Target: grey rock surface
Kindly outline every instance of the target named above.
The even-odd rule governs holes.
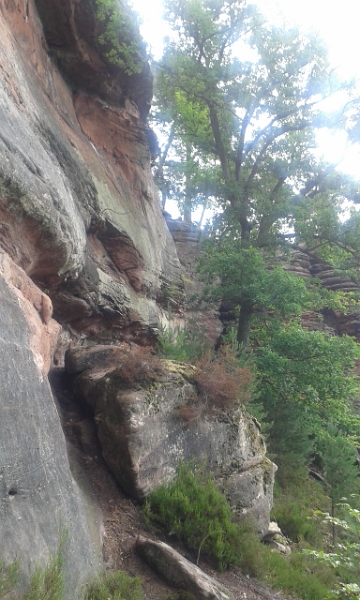
[[[93,520],[94,515],[84,494],[74,480],[70,470],[65,441],[48,381],[39,369],[29,344],[30,330],[19,304],[19,300],[0,274],[0,350],[2,358],[0,364],[0,536],[1,558],[8,562],[19,559],[23,577],[28,577],[35,567],[42,564],[57,552],[61,529],[67,533],[65,548],[65,565],[67,597],[73,599],[80,586],[101,567],[100,521],[91,536],[87,519]]]
[[[141,536],[137,539],[136,547],[138,552],[158,574],[174,587],[191,592],[198,600],[234,600],[233,595],[221,584],[211,577],[206,574],[198,567],[189,561],[165,543],[148,539]]]

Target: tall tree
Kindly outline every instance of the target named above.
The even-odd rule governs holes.
[[[208,198],[215,194],[217,177],[217,166],[212,155],[197,146],[196,140],[203,138],[207,126],[206,111],[196,102],[190,103],[182,91],[178,90],[172,90],[171,101],[164,102],[164,91],[161,86],[162,78],[158,77],[156,81],[156,93],[159,100],[154,106],[152,114],[152,122],[164,141],[154,174],[155,180],[163,196],[163,209],[167,198],[175,199],[186,223],[190,223],[192,219],[192,213],[199,205],[203,205],[203,212],[210,203]]]
[[[327,60],[325,49],[318,40],[294,29],[286,31],[266,24],[255,8],[244,0],[167,0],[167,16],[176,34],[176,39],[169,41],[163,58],[158,68],[158,87],[163,105],[172,107],[174,120],[184,118],[174,100],[179,93],[185,106],[198,113],[199,129],[191,140],[192,147],[207,156],[212,156],[219,168],[214,194],[219,200],[227,239],[234,235],[240,253],[249,249],[275,249],[282,238],[284,228],[293,227],[301,204],[318,196],[319,180],[323,185],[331,169],[316,164],[312,153],[315,128],[331,124],[321,111],[322,101],[341,88]],[[250,322],[256,306],[251,299],[243,296],[240,304],[238,342],[247,346]],[[334,126],[342,123],[338,113]]]

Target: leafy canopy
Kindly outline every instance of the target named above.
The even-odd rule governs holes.
[[[287,31],[266,23],[255,7],[243,0],[168,0],[165,5],[167,17],[176,35],[168,40],[164,55],[157,68],[158,115],[171,126],[172,141],[179,152],[180,178],[174,187],[185,200],[188,220],[192,196],[203,202],[208,198],[217,205],[218,217],[214,226],[217,236],[225,237],[228,245],[240,246],[241,250],[275,250],[292,238],[309,243],[311,249],[321,249],[322,257],[344,262],[349,257],[349,246],[358,256],[359,242],[339,220],[340,208],[345,198],[355,199],[358,195],[356,184],[335,172],[335,166],[316,160],[313,150],[316,145],[315,130],[324,127],[340,128],[344,126],[343,112],[339,110],[333,115],[323,113],[323,101],[342,89],[351,94],[351,84],[338,80],[328,61],[325,49],[318,38],[292,29]],[[239,313],[238,342],[247,345],[251,320],[259,301],[244,301],[245,290],[241,288],[238,295]],[[213,258],[209,249],[208,273],[212,272]],[[229,278],[223,288],[224,298],[229,291]],[[278,272],[273,270],[272,275],[276,280]]]

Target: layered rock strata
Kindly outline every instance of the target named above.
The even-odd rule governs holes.
[[[166,288],[177,289],[177,309],[181,309],[183,284],[175,248],[163,218],[151,177],[151,134],[145,121],[151,95],[151,75],[144,59],[141,73],[131,76],[108,64],[99,50],[94,7],[92,0],[47,2],[28,0],[0,0],[0,284],[1,306],[0,348],[2,352],[0,394],[0,558],[8,562],[18,557],[24,580],[38,564],[44,565],[57,550],[62,528],[68,532],[65,548],[67,593],[72,599],[80,586],[100,569],[101,524],[95,501],[78,486],[72,471],[55,404],[46,375],[54,358],[61,367],[66,347],[96,341],[133,340],[148,343],[164,316]]]

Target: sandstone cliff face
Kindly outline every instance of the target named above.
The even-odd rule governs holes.
[[[153,330],[163,318],[162,301],[166,286],[181,287],[179,264],[171,237],[163,221],[151,179],[148,131],[143,119],[151,97],[151,78],[145,63],[143,73],[134,78],[121,76],[119,70],[108,71],[97,52],[83,37],[84,31],[94,36],[86,22],[94,23],[91,2],[45,2],[0,0],[1,35],[0,40],[0,279],[1,311],[0,346],[2,354],[0,392],[0,544],[2,557],[7,561],[19,557],[24,576],[56,551],[61,527],[67,530],[66,567],[69,596],[74,597],[74,590],[101,567],[100,520],[95,503],[78,485],[71,472],[64,438],[47,377],[56,346],[55,362],[61,365],[66,347],[93,338],[103,340],[130,339],[141,343],[152,338]],[[51,46],[61,49],[62,57],[58,64],[51,55]],[[65,63],[78,68],[69,74]],[[45,24],[45,35],[38,11]],[[79,73],[88,74],[80,80]]]
[[[67,324],[80,335],[106,339],[125,338],[127,334],[140,340],[151,338],[152,330],[162,317],[157,300],[161,300],[164,288],[181,286],[179,266],[172,240],[164,223],[154,191],[150,170],[150,153],[147,140],[148,130],[134,101],[144,104],[143,93],[131,100],[121,89],[121,73],[117,73],[116,88],[107,94],[102,90],[106,68],[94,49],[87,59],[87,71],[94,69],[91,87],[78,77],[86,47],[90,51],[78,30],[84,14],[80,14],[80,23],[72,20],[73,16],[93,4],[88,0],[84,2],[38,3],[49,34],[50,52],[52,43],[80,63],[72,78],[65,69],[66,83],[47,50],[47,43],[33,2],[2,2],[3,33],[1,43],[2,88],[1,95],[0,147],[2,156],[1,191],[1,245],[34,282],[53,298],[54,316],[62,324]],[[58,23],[57,38],[53,39],[53,30],[48,23],[51,16]],[[143,75],[143,87],[152,88],[146,71]],[[97,84],[100,88],[99,95],[93,95]],[[73,37],[65,36],[65,30],[72,32]]]
[[[57,552],[61,533],[65,529],[67,533],[65,553],[67,580],[67,592],[70,598],[86,580],[91,572],[97,572],[101,566],[101,556],[99,542],[101,519],[94,506],[90,506],[85,495],[72,476],[69,465],[65,441],[60,425],[56,408],[44,370],[60,327],[51,318],[46,324],[41,318],[30,292],[37,289],[25,279],[26,288],[15,287],[13,274],[18,275],[19,269],[14,266],[11,273],[8,257],[0,252],[0,344],[2,359],[0,363],[0,501],[1,518],[0,529],[1,559],[10,562],[17,557],[21,563],[23,577],[27,576],[42,562]],[[96,530],[91,532],[89,525],[90,520]]]
[[[68,596],[101,567],[101,521],[95,499],[77,478],[79,473],[69,461],[66,446],[47,376],[49,369],[63,369],[66,349],[102,344],[119,362],[124,344],[129,352],[134,344],[151,344],[160,324],[167,321],[166,307],[171,290],[174,317],[183,315],[183,283],[174,242],[163,219],[151,176],[151,135],[145,121],[151,98],[152,77],[145,61],[141,73],[130,75],[108,64],[97,41],[99,32],[92,0],[0,0],[0,159],[0,348],[2,353],[0,391],[0,547],[6,561],[19,557],[25,578],[38,563],[44,563],[57,548],[61,527],[68,532],[65,552]],[[213,468],[232,492],[236,508],[251,510],[261,522],[260,531],[266,530],[272,494],[272,470],[264,463],[265,449],[260,435],[250,418],[238,413],[230,424],[204,420],[195,433],[174,421],[173,404],[184,398],[182,386],[194,394],[189,384],[175,382],[158,415],[148,414],[145,399],[133,402],[139,425],[138,445],[146,446],[144,431],[156,421],[161,429],[148,448],[154,462],[165,467],[156,473],[141,452],[130,457],[124,441],[133,424],[131,418],[125,425],[119,448],[130,459],[116,475],[124,488],[133,464],[142,466],[137,479],[128,484],[128,491],[142,497],[154,485],[175,472],[176,460],[196,453],[201,459],[213,445]],[[105,417],[98,425],[99,436],[103,441],[103,453],[113,471],[113,455],[106,429],[112,424]],[[232,433],[232,467],[224,473],[221,458],[225,452],[226,426]],[[85,369],[102,366],[102,357],[89,349]],[[172,463],[166,464],[170,434],[172,441]],[[215,340],[219,324],[215,319],[209,327]],[[94,405],[101,407],[100,392]],[[120,405],[116,418],[124,414]]]

